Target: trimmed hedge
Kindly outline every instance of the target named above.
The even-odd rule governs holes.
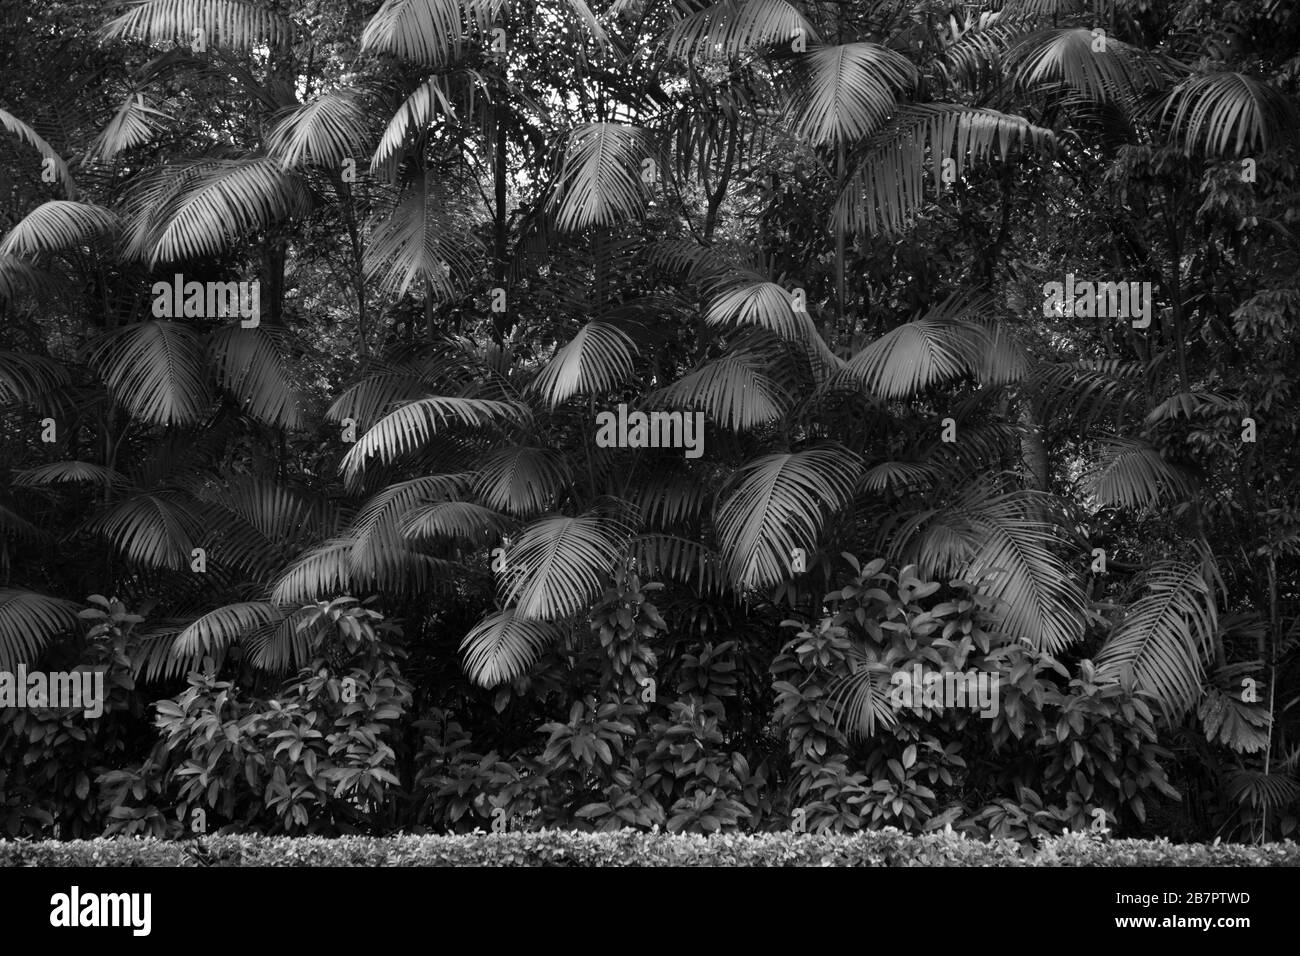
[[[1108,839],[1075,833],[1043,840],[1036,852],[1027,855],[1012,841],[983,842],[941,833],[913,837],[893,828],[849,835],[814,835],[787,833],[731,834],[708,836],[624,831],[605,833],[548,830],[513,833],[379,837],[295,838],[248,835],[210,836],[180,842],[125,838],[82,841],[0,841],[0,866],[617,866],[1300,866],[1300,845],[1290,841],[1258,847],[1234,844],[1173,844],[1163,840]]]

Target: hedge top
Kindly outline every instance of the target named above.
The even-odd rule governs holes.
[[[388,837],[297,838],[218,834],[181,842],[150,839],[98,839],[82,841],[0,841],[0,866],[653,866],[1300,866],[1300,845],[1290,841],[1256,846],[1233,844],[1174,844],[1164,840],[1108,839],[1076,832],[1042,840],[1037,850],[1026,854],[1014,841],[982,842],[944,833],[914,836],[889,828],[841,836],[780,833],[701,835],[650,833],[627,830],[605,833],[547,830],[497,834],[407,835]]]

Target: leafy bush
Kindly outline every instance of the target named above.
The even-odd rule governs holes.
[[[203,812],[203,826],[278,832],[349,832],[380,825],[388,803],[388,787],[400,783],[394,772],[395,752],[388,741],[411,698],[409,684],[399,675],[396,650],[383,640],[382,616],[347,599],[322,604],[299,624],[316,641],[317,657],[269,700],[250,696],[230,681],[217,680],[212,663],[188,677],[188,689],[173,699],[158,702],[156,724],[163,737],[141,767],[107,772],[100,779],[109,819],[107,835],[176,835],[195,810]],[[162,813],[159,802],[176,807],[174,820]],[[140,804],[147,790],[156,799]]]
[[[1300,866],[1300,846],[1290,841],[1255,847],[1236,845],[1175,845],[1166,841],[1106,840],[1080,834],[1045,839],[1036,855],[1023,856],[1015,842],[1002,840],[984,842],[942,833],[915,836],[887,827],[879,831],[841,835],[787,833],[698,835],[635,832],[589,833],[553,830],[485,835],[305,838],[266,837],[249,835],[204,837],[188,841],[100,839],[86,841],[0,842],[0,866],[731,866]]]

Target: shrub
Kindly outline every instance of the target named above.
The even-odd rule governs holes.
[[[716,866],[1300,866],[1300,846],[1290,841],[1259,846],[1228,845],[1175,845],[1166,841],[1112,840],[1075,833],[1043,840],[1038,853],[1025,857],[1013,840],[980,841],[945,832],[914,836],[892,828],[852,834],[732,833],[709,836],[623,830],[606,834],[550,830],[498,834],[406,835],[391,837],[292,838],[248,835],[210,836],[182,842],[149,839],[99,839],[84,841],[0,842],[0,866]]]

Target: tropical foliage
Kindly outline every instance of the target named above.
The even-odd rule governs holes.
[[[53,0],[0,15],[0,669],[99,667],[112,691],[101,715],[0,709],[0,830],[7,834],[161,833],[204,826],[292,833],[557,825],[588,829],[956,829],[1028,842],[1069,828],[1264,841],[1295,834],[1299,812],[1300,424],[1297,147],[1300,14],[1291,4],[1021,2],[838,4],[753,0],[659,4],[573,0],[138,0],[110,5]],[[890,705],[890,676],[916,665],[997,676],[995,712]],[[1067,279],[1148,287],[1149,325],[1085,308],[1045,309],[1045,285]],[[601,414],[679,427],[668,443],[602,440]],[[219,310],[190,298],[191,283],[243,288]]]

